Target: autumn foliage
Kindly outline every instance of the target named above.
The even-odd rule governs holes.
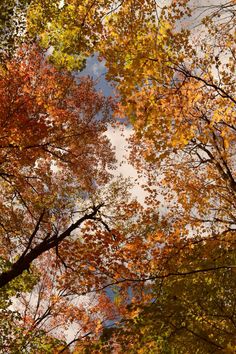
[[[88,0],[42,1],[33,0],[1,5],[5,11],[0,22],[0,35],[6,43],[1,50],[0,85],[1,98],[0,173],[1,180],[0,255],[1,318],[0,351],[10,353],[233,353],[236,348],[235,275],[236,185],[235,152],[236,133],[235,96],[235,25],[236,5],[234,1],[205,4],[187,0],[165,3],[151,0],[99,1]],[[133,129],[129,140],[130,162],[137,171],[146,201],[141,205],[131,194],[132,182],[120,176],[114,177],[113,171],[116,167],[115,153],[108,138],[109,130],[116,121],[124,121],[123,129]],[[87,57],[96,54],[106,65],[106,78],[116,90],[116,98],[106,97],[96,90],[96,83],[74,70],[83,70]],[[13,33],[18,37],[12,42]]]

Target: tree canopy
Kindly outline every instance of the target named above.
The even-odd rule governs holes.
[[[236,4],[234,0],[200,4],[196,1],[112,0],[17,1],[1,2],[0,35],[1,40],[0,93],[1,108],[0,161],[1,192],[0,197],[0,269],[0,352],[7,353],[234,353],[236,349],[235,246],[236,218],[236,181],[235,144],[236,140],[235,107],[236,61],[235,32]],[[115,152],[109,139],[109,130],[118,123],[125,129],[133,129],[129,139],[130,161],[139,175],[146,198],[143,206],[131,195],[132,181],[121,176],[115,177],[113,171],[117,167]],[[82,77],[87,58],[96,54],[106,67],[106,79],[112,83],[116,93],[115,97],[105,97],[90,77]]]

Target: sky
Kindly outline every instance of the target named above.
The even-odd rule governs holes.
[[[118,127],[114,128],[110,126],[107,132],[107,135],[115,149],[116,157],[117,161],[117,169],[111,172],[115,175],[113,176],[119,176],[121,173],[125,178],[128,177],[133,180],[134,186],[132,190],[132,196],[137,198],[139,202],[144,203],[145,194],[141,186],[146,180],[139,178],[135,169],[128,161],[129,153],[129,149],[128,138],[132,135],[133,131],[132,126],[123,126],[119,129]],[[105,78],[106,70],[105,63],[98,60],[97,56],[95,55],[87,60],[87,64],[85,69],[79,74],[83,76],[90,75],[93,79],[98,81],[96,88],[101,91],[106,96],[112,96],[115,94],[114,89],[109,82],[107,82]]]

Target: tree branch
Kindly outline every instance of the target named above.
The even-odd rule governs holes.
[[[66,230],[56,237],[53,235],[49,238],[45,238],[42,242],[29,251],[28,253],[23,255],[13,264],[12,263],[11,269],[0,274],[0,288],[1,288],[23,273],[23,271],[29,269],[31,263],[41,255],[50,249],[54,248],[62,242],[66,237],[70,236],[73,231],[77,229],[87,220],[94,220],[94,218],[100,209],[104,204],[100,204],[97,206],[93,207],[93,211],[89,214],[86,214],[68,227]],[[35,229],[37,229],[37,224]],[[33,231],[32,235],[35,233]]]

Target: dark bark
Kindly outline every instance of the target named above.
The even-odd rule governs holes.
[[[27,248],[16,262],[12,264],[11,269],[8,270],[0,274],[0,288],[6,285],[14,279],[20,275],[26,270],[30,268],[31,263],[35,260],[41,255],[50,249],[55,248],[67,237],[75,230],[79,228],[83,223],[84,221],[89,220],[94,220],[97,213],[102,206],[101,204],[96,207],[94,207],[92,213],[86,214],[68,227],[65,231],[60,234],[54,234],[51,236],[46,238],[39,244],[33,248],[29,250],[28,245]],[[35,230],[39,227],[39,223],[37,223]],[[42,220],[42,216],[41,216],[39,220]],[[36,233],[34,230],[32,235]],[[32,241],[30,237],[30,244]]]

